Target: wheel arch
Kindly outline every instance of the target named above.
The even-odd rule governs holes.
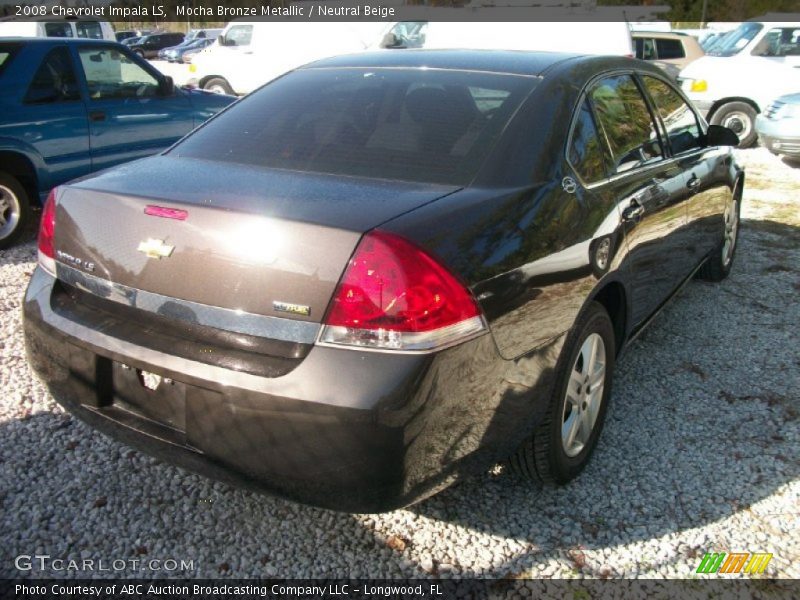
[[[627,290],[621,281],[617,279],[613,279],[598,287],[588,300],[587,304],[592,301],[600,303],[606,310],[612,322],[615,340],[615,354],[619,356],[627,337],[630,308]]]
[[[727,97],[714,101],[706,116],[709,121],[720,108],[726,104],[734,102],[741,102],[750,105],[757,113],[761,113],[760,107],[758,105],[755,101],[746,97],[730,96],[732,97]]]
[[[38,173],[33,161],[25,153],[15,150],[0,147],[0,170],[6,172],[16,178],[27,192],[31,202],[36,206],[39,202],[39,191],[38,193],[39,180]]]

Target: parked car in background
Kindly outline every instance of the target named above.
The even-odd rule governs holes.
[[[0,220],[0,249],[12,244],[30,217],[31,207],[38,204],[54,186],[91,172],[158,152],[171,144],[231,102],[233,98],[194,90],[176,89],[169,79],[120,44],[105,41],[41,38],[0,38],[0,192],[2,196]]]
[[[89,19],[60,19],[49,17],[21,21],[15,20],[0,20],[0,37],[45,37],[66,38],[103,39],[116,42],[113,26],[108,22]]]
[[[191,63],[196,55],[204,50],[214,44],[216,40],[207,38],[205,39],[197,40],[197,43],[180,51],[179,55],[176,57],[175,62]]]
[[[756,129],[761,144],[774,154],[781,155],[796,159],[800,158],[800,93],[782,96],[770,103],[764,111],[756,117]]]
[[[158,57],[158,52],[163,49],[168,47],[175,46],[183,42],[184,38],[184,33],[164,32],[162,33],[157,33],[144,36],[134,43],[129,44],[130,49],[141,57],[150,59]]]
[[[496,22],[469,22],[407,21],[396,23],[387,30],[374,45],[384,49],[402,49],[413,48],[446,49],[460,48],[477,49],[532,50],[627,56],[634,56],[630,32],[625,22]]]
[[[28,361],[59,403],[93,426],[142,450],[195,470],[331,509],[372,513],[411,504],[470,474],[482,473],[509,456],[512,467],[536,482],[568,483],[587,465],[603,428],[616,357],[694,273],[716,282],[728,276],[735,256],[744,176],[729,145],[739,142],[729,129],[708,125],[656,66],[627,58],[498,51],[413,51],[360,53],[325,59],[293,71],[250,94],[162,154],[57,188],[48,197],[40,227],[39,261],[22,302]]]
[[[213,44],[216,40],[213,38],[194,38],[176,46],[159,51],[159,58],[171,62],[183,62],[183,56],[187,53],[193,54]]]
[[[124,39],[121,43],[126,46],[129,47],[134,44],[138,43],[138,41],[142,39],[143,36],[136,36],[138,37],[133,37]]]
[[[189,82],[207,90],[228,94],[245,94],[294,68],[317,59],[364,50],[380,28],[385,27],[383,23],[309,22],[255,22],[233,21],[226,27],[217,44],[211,45],[207,51],[197,54],[190,65],[192,77]]]
[[[692,36],[684,33],[672,32],[649,32],[637,31],[632,34],[636,58],[649,61],[657,61],[661,63],[671,64],[680,69],[705,54],[699,42]]]
[[[130,30],[124,31],[116,31],[115,34],[116,41],[121,42],[128,39],[141,36],[141,34],[136,31]]]
[[[763,111],[776,97],[800,90],[800,22],[766,22],[745,22],[708,48],[705,56],[695,61],[682,70],[679,77],[685,92],[710,123],[726,126],[736,132],[740,139],[740,147],[750,147],[757,139],[755,124],[757,114]]]
[[[223,28],[210,28],[206,29],[192,29],[187,33],[186,38],[187,40],[202,39],[210,39],[215,40],[223,32]]]

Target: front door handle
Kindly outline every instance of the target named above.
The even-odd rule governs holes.
[[[691,177],[688,181],[686,185],[691,190],[696,190],[700,187],[701,183],[701,180],[694,174],[693,173]]]
[[[89,114],[89,120],[93,122],[98,122],[105,121],[106,117],[106,113],[102,111],[91,111]]]
[[[623,221],[636,222],[640,221],[645,211],[644,207],[638,200],[634,199],[630,202],[629,206],[624,209],[622,213],[622,217]]]

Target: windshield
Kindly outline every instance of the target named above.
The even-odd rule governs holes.
[[[464,185],[473,179],[483,161],[522,101],[539,80],[530,77],[444,70],[360,68],[308,69],[292,72],[246,97],[173,148],[173,155],[291,170],[375,178]]]
[[[743,23],[734,30],[721,37],[710,46],[706,51],[706,55],[717,56],[732,56],[738,53],[754,39],[764,26],[758,23]]]

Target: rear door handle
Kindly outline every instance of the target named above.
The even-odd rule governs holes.
[[[89,120],[93,122],[98,122],[105,121],[106,117],[106,113],[102,111],[91,111],[89,114]]]
[[[622,213],[622,218],[624,221],[637,222],[641,219],[644,214],[645,210],[644,206],[636,199],[634,199],[630,202],[629,206],[624,209]]]
[[[701,184],[701,180],[694,174],[693,173],[691,177],[688,181],[686,185],[691,190],[696,190],[699,188]]]

